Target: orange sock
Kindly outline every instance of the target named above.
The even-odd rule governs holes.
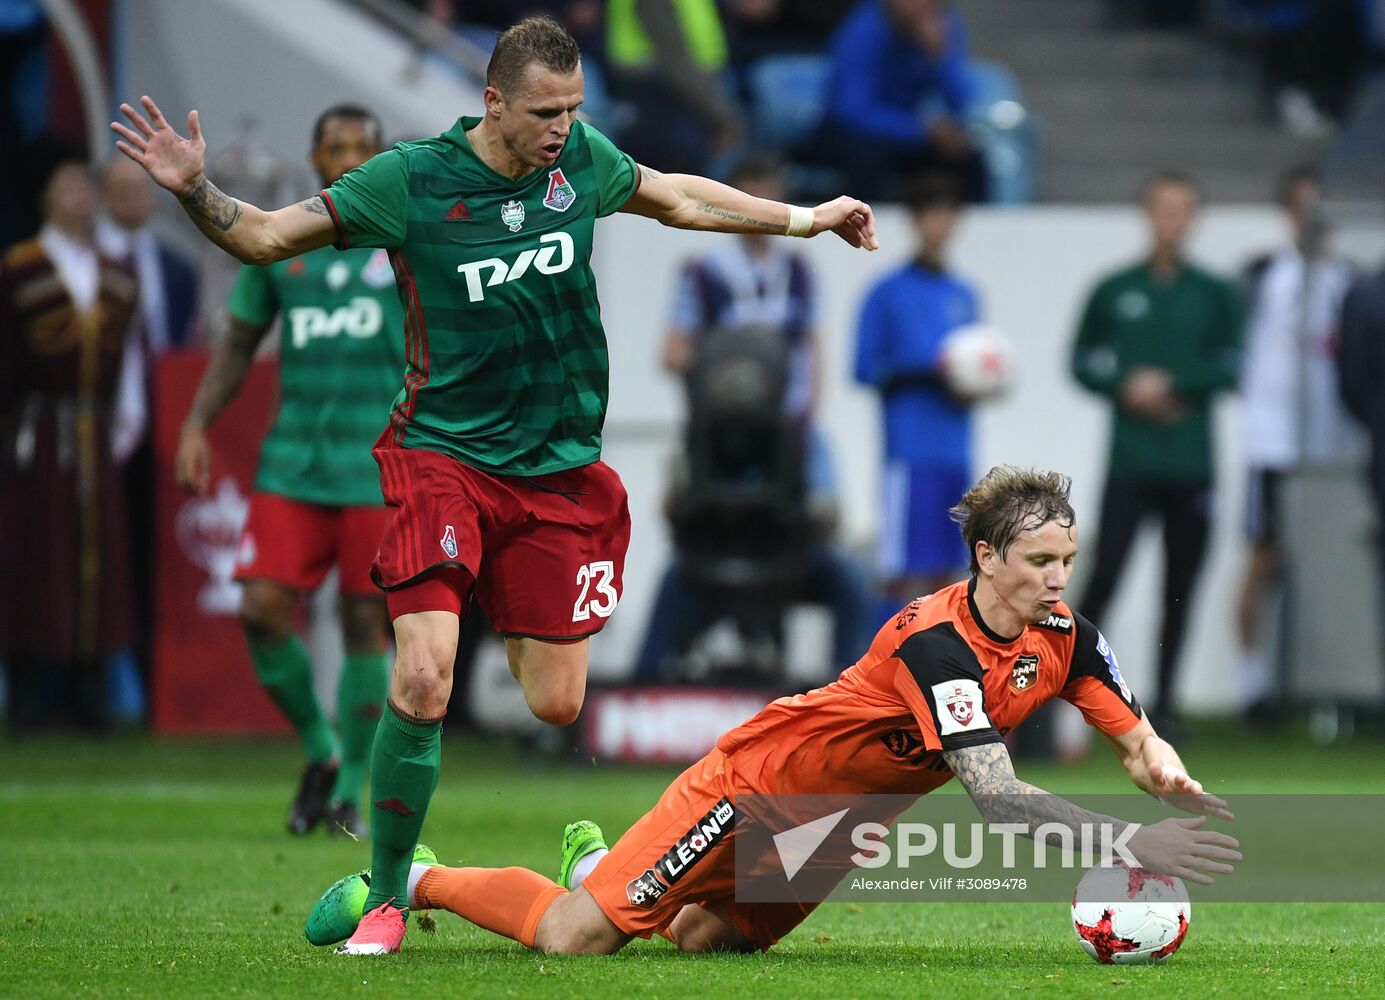
[[[550,905],[567,891],[546,877],[530,870],[516,867],[501,869],[432,867],[420,879],[415,889],[415,909],[441,908],[451,912],[476,925],[519,942],[527,947],[534,947],[539,921]]]

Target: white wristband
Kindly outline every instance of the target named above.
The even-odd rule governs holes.
[[[790,205],[788,222],[785,231],[785,235],[791,237],[810,237],[814,222],[814,212],[812,208]]]

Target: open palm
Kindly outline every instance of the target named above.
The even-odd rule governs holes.
[[[121,138],[115,144],[122,153],[143,167],[156,183],[180,197],[190,192],[202,180],[205,161],[206,143],[201,132],[197,111],[190,111],[187,118],[188,138],[181,137],[169,124],[151,97],[143,96],[140,100],[149,119],[127,104],[121,104],[120,109],[134,127],[112,121],[110,128]]]

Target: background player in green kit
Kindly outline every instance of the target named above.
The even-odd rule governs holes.
[[[121,149],[175,195],[204,234],[241,260],[268,263],[327,245],[388,248],[405,311],[408,370],[375,453],[392,519],[372,572],[387,594],[399,653],[372,757],[372,869],[368,913],[341,952],[375,955],[399,950],[404,934],[409,864],[440,769],[440,722],[449,696],[459,619],[474,594],[506,641],[510,665],[535,716],[560,725],[572,722],[585,692],[588,638],[603,626],[619,599],[629,524],[624,488],[599,456],[607,397],[607,351],[589,259],[595,219],[622,210],[683,229],[810,236],[831,230],[854,247],[876,248],[874,216],[866,203],[844,196],[811,209],[759,199],[702,177],[663,174],[636,163],[576,116],[584,94],[578,46],[554,20],[528,18],[499,36],[488,69],[484,117],[462,120],[438,137],[397,145],[309,200],[269,213],[216,190],[203,174],[205,146],[195,110],[188,115],[189,139],[178,135],[147,96],[141,113],[121,105],[132,126],[113,123]]]
[[[389,670],[383,651],[385,606],[369,572],[388,521],[370,448],[387,416],[404,370],[403,318],[386,252],[364,249],[337,252],[325,249],[267,266],[243,266],[227,307],[227,332],[210,363],[182,430],[176,465],[180,483],[201,495],[208,491],[210,452],[205,428],[237,393],[259,344],[280,315],[279,409],[262,447],[249,517],[238,555],[237,578],[244,583],[241,618],[258,678],[300,736],[308,763],[288,817],[289,831],[304,834],[325,818],[330,832],[365,832],[358,801],[375,732],[386,697]],[[337,739],[314,692],[312,662],[293,625],[301,595],[316,589],[334,564],[338,566],[345,655],[338,686]],[[378,153],[382,127],[371,112],[353,105],[338,105],[322,113],[314,127],[310,160],[324,187]]]

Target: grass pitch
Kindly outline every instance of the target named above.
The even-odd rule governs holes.
[[[1097,966],[1078,948],[1063,904],[827,904],[767,956],[683,956],[662,940],[634,943],[613,959],[540,956],[442,913],[430,935],[413,920],[402,956],[348,961],[306,944],[301,925],[317,893],[338,876],[368,863],[367,847],[319,834],[291,839],[281,824],[297,775],[296,751],[289,743],[212,743],[131,738],[97,742],[66,738],[0,743],[0,855],[10,878],[0,901],[0,997],[402,996],[555,997],[964,997],[1017,996],[1385,996],[1385,904],[1205,904],[1196,908],[1188,942],[1165,966],[1128,968]],[[456,739],[445,746],[443,778],[423,835],[446,864],[522,865],[553,873],[564,822],[590,816],[614,837],[656,800],[673,770],[537,761],[503,745]],[[1385,742],[1363,740],[1330,749],[1224,730],[1205,731],[1187,758],[1195,773],[1218,792],[1379,792],[1385,789]],[[1018,764],[1021,776],[1059,793],[1122,791],[1128,787],[1115,761],[1103,753],[1076,769]]]

